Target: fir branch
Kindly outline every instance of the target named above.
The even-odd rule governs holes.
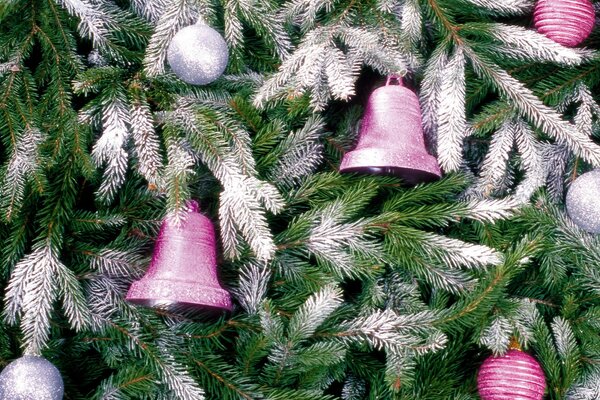
[[[63,265],[50,247],[40,246],[28,255],[15,266],[8,286],[5,300],[6,306],[4,313],[5,319],[11,323],[15,323],[20,316],[21,322],[21,329],[24,335],[24,346],[30,352],[39,354],[40,350],[44,348],[49,338],[50,321],[53,302],[59,296],[63,298],[63,306],[72,327],[78,330],[86,327],[89,323],[89,313],[83,299],[83,295],[77,281],[72,272]]]
[[[486,246],[464,242],[464,241],[417,230],[412,228],[397,225],[390,228],[389,234],[396,236],[401,240],[404,245],[418,252],[417,254],[425,254],[443,264],[453,268],[467,267],[468,268],[480,268],[492,265],[497,265],[502,262],[502,254]]]
[[[581,357],[576,339],[572,328],[568,321],[560,317],[556,317],[551,324],[556,344],[557,352],[561,360],[561,364],[564,372],[563,377],[563,387],[568,388],[572,385],[576,378],[579,371],[580,357]]]
[[[523,84],[511,76],[507,72],[476,54],[466,47],[465,52],[477,74],[497,86],[500,91],[515,103],[515,105],[524,118],[530,120],[534,125],[538,126],[546,133],[560,142],[566,144],[573,152],[594,165],[600,166],[600,148],[588,137],[574,128],[574,126],[565,121],[555,112],[539,100],[530,89],[526,88]]]
[[[3,211],[4,217],[7,221],[11,221],[21,208],[25,193],[27,184],[33,184],[36,192],[43,192],[45,185],[45,178],[42,171],[43,161],[40,152],[40,146],[45,138],[38,129],[28,129],[18,137],[9,161],[6,166],[0,191],[0,206]]]
[[[432,328],[432,324],[436,317],[435,313],[428,311],[420,313],[408,315],[400,315],[388,309],[383,311],[379,310],[365,317],[359,317],[350,321],[347,321],[341,325],[345,329],[335,335],[345,341],[352,341],[365,342],[378,349],[385,349],[392,352],[400,351],[407,346],[411,346],[416,347],[423,344],[423,340],[420,335],[427,337],[431,332]],[[444,335],[439,336],[435,335],[438,340],[430,344],[429,350],[442,348],[447,340]]]
[[[342,294],[338,287],[332,286],[325,286],[306,300],[302,306],[296,311],[290,320],[287,329],[287,337],[292,346],[299,344],[313,335],[316,330],[342,303]]]
[[[499,131],[494,134],[491,141],[489,149],[486,155],[481,168],[480,176],[477,183],[477,188],[483,195],[487,196],[491,195],[494,191],[499,191],[505,189],[502,187],[503,179],[507,173],[507,165],[511,150],[514,146],[515,132],[515,125],[514,121],[506,121]]]
[[[83,0],[56,0],[58,4],[67,9],[70,13],[79,18],[80,22],[78,27],[82,35],[91,39],[94,46],[98,48],[106,47],[109,41],[108,36],[108,26],[110,22],[108,15],[100,9],[96,3]]]
[[[517,186],[515,193],[515,197],[523,202],[527,202],[536,190],[544,185],[549,170],[556,167],[550,164],[546,164],[540,144],[537,141],[534,133],[524,121],[518,121],[516,125],[515,135],[515,139],[517,150],[521,155],[521,164],[524,168],[527,177]]]
[[[291,48],[291,40],[283,25],[284,23],[283,18],[277,14],[276,10],[272,3],[268,1],[253,2],[249,1],[232,0],[228,0],[225,5],[231,9],[230,15],[237,32],[232,36],[237,40],[231,44],[241,45],[240,38],[242,32],[239,32],[240,21],[236,21],[239,15],[252,27],[263,40],[268,47],[281,59],[286,59],[289,55]]]
[[[105,202],[109,202],[113,200],[117,191],[125,181],[125,175],[127,171],[128,155],[124,148],[130,135],[129,127],[131,122],[130,117],[129,110],[126,104],[126,97],[124,89],[119,85],[114,87],[107,89],[104,97],[102,115],[103,133],[95,144],[92,151],[92,155],[97,166],[107,163],[106,169],[103,178],[103,182],[97,193],[99,199]]]
[[[303,128],[288,135],[280,145],[273,151],[280,154],[276,163],[269,172],[270,181],[276,182],[285,187],[291,187],[316,170],[323,158],[322,151],[323,147],[319,140],[324,131],[324,123],[323,119],[317,116],[311,116],[307,121]]]
[[[570,66],[575,66],[592,57],[593,53],[589,51],[567,48],[557,43],[545,36],[532,30],[523,27],[498,23],[489,23],[483,24],[469,23],[462,26],[462,30],[467,31],[471,29],[481,32],[481,30],[485,31],[494,39],[500,42],[505,46],[506,54],[510,56],[513,50],[517,59],[524,59],[539,62],[552,62]]]
[[[462,47],[457,46],[452,56],[445,67],[445,71],[441,78],[441,88],[439,92],[439,105],[437,119],[438,128],[437,131],[437,144],[438,160],[442,168],[447,172],[457,171],[461,167],[462,163],[463,140],[467,132],[466,121],[465,98],[465,59]]]
[[[421,8],[418,0],[406,0],[402,6],[401,19],[401,37],[408,41],[411,45],[413,49],[416,49],[422,38],[423,17]],[[394,9],[387,5],[386,10],[387,12],[394,13]],[[383,5],[384,1],[379,1],[377,5],[381,8]]]
[[[501,15],[521,15],[525,13],[530,12],[533,4],[531,0],[504,0],[500,1],[490,0],[464,0],[467,2],[477,6],[488,10]]]
[[[488,348],[497,356],[503,354],[507,351],[510,342],[512,331],[512,327],[509,321],[504,316],[496,316],[491,323],[484,331],[479,339],[480,344]]]
[[[366,393],[367,389],[364,380],[358,378],[352,375],[349,375],[344,384],[342,391],[342,400],[362,400],[366,397]]]
[[[163,14],[168,3],[168,0],[155,0],[151,1],[141,0],[132,0],[130,6],[137,14],[142,16],[153,23],[157,23]]]
[[[248,314],[255,314],[259,312],[259,308],[266,295],[271,274],[268,268],[262,267],[255,263],[251,263],[243,266],[240,270],[240,280],[238,286],[234,291],[239,302]]]
[[[133,134],[133,140],[138,161],[137,168],[140,174],[152,185],[159,186],[159,175],[163,167],[162,156],[160,152],[160,141],[154,129],[154,123],[151,112],[146,100],[142,94],[140,88],[133,85],[130,91],[131,111],[130,109],[131,121],[131,130]]]
[[[346,100],[354,93],[354,85],[361,65],[365,64],[385,74],[402,74],[407,69],[404,57],[395,49],[383,47],[378,34],[367,29],[351,27],[339,23],[332,25],[314,28],[306,34],[296,51],[282,63],[277,73],[266,81],[259,90],[254,99],[255,106],[262,107],[270,100],[280,100],[291,95],[296,96],[307,90],[311,92],[311,104],[315,110],[321,110],[331,98]],[[338,46],[338,40],[345,46],[344,51]]]
[[[420,102],[422,110],[423,126],[425,131],[430,137],[430,143],[437,143],[437,133],[438,123],[437,118],[438,114],[438,110],[440,106],[442,81],[448,62],[447,46],[442,43],[433,51],[426,64],[423,78],[421,83],[420,98]]]

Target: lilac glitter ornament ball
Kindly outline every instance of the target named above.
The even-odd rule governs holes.
[[[502,356],[492,356],[486,359],[479,370],[477,381],[479,394],[482,400],[542,400],[546,386],[545,377],[542,369],[535,358],[519,350],[512,349]]]
[[[63,380],[59,371],[54,365],[43,357],[32,355],[24,355],[7,365],[0,375],[0,400],[63,400],[64,388]]]
[[[193,85],[205,85],[211,83],[222,75],[226,68],[229,56],[227,44],[218,31],[202,23],[197,24],[185,27],[176,33],[169,45],[167,53],[167,60],[174,73],[182,80]]]
[[[179,312],[188,312],[201,311],[205,312],[231,310],[232,304],[230,295],[219,283],[217,273],[216,239],[213,224],[209,219],[198,212],[198,203],[192,200],[189,204],[189,213],[180,225],[166,218],[163,223],[155,245],[150,266],[145,276],[131,285],[126,298],[130,302],[151,307],[165,308]]]
[[[600,196],[600,168],[587,172],[578,177],[569,187],[565,201],[568,214],[573,222],[582,229],[590,233],[596,234],[600,234],[600,208],[597,203]]]
[[[595,15],[594,8],[590,0],[538,0],[535,6],[534,17],[534,24],[539,33],[543,34],[554,41],[562,45],[572,47],[577,45],[584,41],[590,34],[593,29],[595,22]]]

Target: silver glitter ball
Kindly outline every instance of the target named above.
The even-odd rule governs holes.
[[[54,365],[42,357],[29,355],[25,355],[9,364],[0,374],[0,400],[59,400],[63,399],[64,387],[63,381],[59,371]]]
[[[600,233],[600,207],[597,206],[600,199],[600,168],[583,174],[572,183],[568,191],[566,198],[566,206],[568,214],[572,221],[582,229],[591,233]]]
[[[179,78],[188,83],[196,85],[205,85],[211,83],[222,75],[227,65],[229,54],[227,44],[221,35],[214,29],[204,24],[199,23],[181,29],[173,38],[168,48],[167,55],[168,62],[173,71]]]

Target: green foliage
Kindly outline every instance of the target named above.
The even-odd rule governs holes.
[[[477,366],[490,354],[501,354],[515,341],[539,360],[548,381],[547,399],[592,399],[600,397],[600,272],[600,239],[575,227],[561,206],[565,185],[580,173],[600,165],[597,90],[600,80],[597,31],[578,49],[562,47],[528,27],[533,3],[527,0],[257,0],[123,0],[6,0],[0,3],[0,196],[0,282],[5,293],[0,331],[0,363],[2,367],[24,352],[42,354],[61,369],[68,399],[255,399],[276,400],[475,399]],[[232,313],[217,314],[135,306],[123,300],[131,283],[145,273],[162,219],[183,219],[190,199],[197,199],[218,230],[219,276],[236,304]],[[356,142],[367,96],[390,74],[403,75],[404,84],[419,95],[428,147],[437,155],[446,176],[435,182],[409,187],[398,177],[338,173],[339,162]],[[224,33],[231,54],[227,74],[208,86],[193,87],[176,78],[165,65],[166,48],[177,30],[200,19]],[[392,121],[396,111],[376,110]]]

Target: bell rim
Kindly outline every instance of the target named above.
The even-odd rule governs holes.
[[[359,149],[346,153],[341,163],[339,170],[344,173],[354,173],[397,176],[408,184],[413,185],[420,183],[431,182],[441,178],[442,174],[436,158],[427,153],[419,153],[417,157],[413,156],[390,157],[389,149],[367,148],[365,149]]]
[[[160,304],[167,304],[176,303],[182,305],[189,305],[189,308],[204,310],[211,309],[227,311],[231,311],[233,307],[230,294],[224,289],[219,287],[202,285],[196,282],[172,281],[160,279],[143,279],[133,282],[126,296],[126,301],[131,303],[148,307],[158,308]],[[178,284],[179,290],[172,287],[174,282]],[[188,286],[187,290],[181,290],[181,285]]]

